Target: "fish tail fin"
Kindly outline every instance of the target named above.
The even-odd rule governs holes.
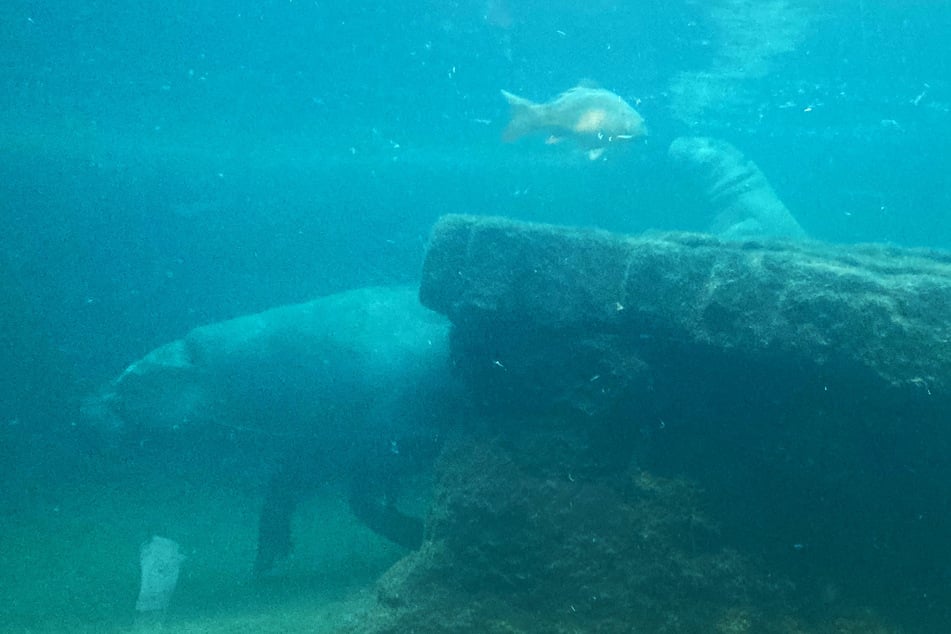
[[[511,109],[510,121],[502,134],[503,141],[511,142],[533,131],[539,127],[540,117],[538,105],[531,101],[503,90],[500,92],[509,104]]]

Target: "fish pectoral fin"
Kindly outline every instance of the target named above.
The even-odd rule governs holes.
[[[587,151],[587,158],[592,161],[596,160],[602,157],[605,152],[606,148],[601,147],[599,148],[595,148]]]
[[[602,108],[589,108],[580,113],[573,127],[573,131],[579,134],[585,134],[598,133],[604,126],[609,114]]]

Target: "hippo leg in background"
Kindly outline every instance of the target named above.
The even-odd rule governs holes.
[[[772,237],[805,239],[806,234],[793,215],[779,198],[758,166],[733,145],[720,139],[701,137],[678,137],[671,144],[667,153],[674,168],[681,172],[685,180],[696,187],[710,206],[713,217],[709,231],[728,239],[738,239]]]

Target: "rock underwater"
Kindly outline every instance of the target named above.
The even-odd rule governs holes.
[[[840,247],[803,242],[724,240],[701,234],[614,235],[604,232],[453,214],[436,223],[424,267],[420,299],[452,320],[452,360],[483,414],[483,423],[455,439],[441,455],[424,546],[397,563],[378,583],[379,606],[354,632],[388,633],[679,632],[900,632],[881,611],[905,611],[918,621],[944,622],[940,605],[918,601],[940,588],[949,562],[944,544],[951,517],[943,505],[951,493],[951,436],[945,428],[951,406],[951,258],[947,254],[872,246]],[[834,598],[843,586],[850,589],[849,601]],[[931,509],[913,522],[910,509]]]

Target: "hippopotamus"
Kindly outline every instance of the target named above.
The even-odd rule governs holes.
[[[775,192],[761,169],[737,148],[724,140],[708,137],[678,137],[669,146],[668,155],[674,169],[680,172],[684,180],[700,190],[710,208],[713,218],[708,231],[723,238],[739,240],[761,238],[806,239],[806,233],[792,214]]]
[[[420,305],[415,288],[377,287],[358,289],[195,328],[178,340],[162,345],[129,366],[86,403],[85,414],[114,433],[153,434],[165,429],[183,431],[220,426],[286,443],[286,457],[275,467],[263,504],[254,574],[260,577],[291,550],[291,517],[303,487],[334,475],[348,486],[350,506],[357,517],[378,533],[407,548],[418,548],[423,538],[422,520],[399,512],[394,503],[399,470],[433,453],[439,424],[447,418],[460,394],[449,369],[448,320]]]

